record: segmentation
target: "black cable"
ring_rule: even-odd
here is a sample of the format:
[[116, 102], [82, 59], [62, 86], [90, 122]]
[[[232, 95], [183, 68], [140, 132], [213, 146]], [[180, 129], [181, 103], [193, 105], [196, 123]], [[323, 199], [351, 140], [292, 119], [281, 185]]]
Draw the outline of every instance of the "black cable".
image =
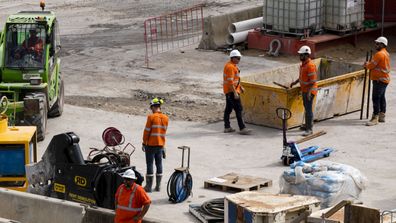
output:
[[217, 198], [215, 199], [209, 200], [205, 202], [201, 205], [201, 211], [208, 215], [220, 218], [224, 218], [224, 198]]

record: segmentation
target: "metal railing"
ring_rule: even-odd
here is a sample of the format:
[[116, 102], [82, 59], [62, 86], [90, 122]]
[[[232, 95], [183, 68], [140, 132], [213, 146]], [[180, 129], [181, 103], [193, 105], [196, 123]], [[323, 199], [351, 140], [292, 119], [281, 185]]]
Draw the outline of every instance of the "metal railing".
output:
[[149, 60], [152, 56], [174, 49], [179, 48], [198, 43], [201, 39], [204, 25], [203, 20], [203, 5], [201, 4], [195, 6], [177, 11], [161, 16], [149, 18], [144, 21], [144, 37], [146, 50], [145, 57], [145, 62], [147, 69], [149, 66]]
[[392, 210], [386, 210], [381, 213], [381, 223], [391, 223], [395, 222], [396, 218], [396, 209]]

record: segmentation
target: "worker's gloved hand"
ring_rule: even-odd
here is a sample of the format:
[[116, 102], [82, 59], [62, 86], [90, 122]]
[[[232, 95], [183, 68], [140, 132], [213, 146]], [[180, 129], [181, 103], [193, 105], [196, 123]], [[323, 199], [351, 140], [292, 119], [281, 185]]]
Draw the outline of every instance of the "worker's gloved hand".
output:
[[136, 222], [140, 220], [142, 218], [138, 215], [137, 215], [133, 217], [133, 220]]
[[240, 98], [239, 94], [237, 93], [234, 94], [234, 99], [237, 100]]
[[165, 159], [166, 159], [166, 150], [167, 149], [163, 148], [162, 153], [162, 158]]
[[241, 93], [244, 93], [245, 91], [245, 90], [241, 85], [240, 88], [241, 86], [240, 90], [241, 88]]
[[145, 148], [146, 149], [144, 144], [142, 144], [142, 151], [145, 152]]

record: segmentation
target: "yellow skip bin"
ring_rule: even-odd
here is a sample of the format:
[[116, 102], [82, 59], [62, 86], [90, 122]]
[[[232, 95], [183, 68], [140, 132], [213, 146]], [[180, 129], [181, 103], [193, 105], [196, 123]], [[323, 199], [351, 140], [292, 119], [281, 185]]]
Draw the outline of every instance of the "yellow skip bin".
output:
[[[282, 87], [275, 85], [274, 82], [290, 87], [290, 83], [298, 78], [300, 63], [291, 65], [261, 73], [243, 77], [240, 84], [245, 88], [245, 93], [241, 95], [242, 101], [244, 108], [244, 115], [246, 122], [254, 124], [277, 128], [282, 128], [282, 123], [276, 114], [276, 109], [280, 107], [289, 109], [292, 113], [292, 117], [287, 122], [287, 127], [290, 128], [298, 126], [302, 124], [304, 119], [304, 111], [301, 93], [299, 84], [290, 89], [286, 89]], [[318, 84], [319, 90], [314, 102], [314, 119], [317, 121], [326, 119], [360, 110], [362, 93], [364, 82], [364, 71], [362, 65], [342, 62], [338, 62], [327, 59], [320, 58], [314, 60], [318, 70]]]

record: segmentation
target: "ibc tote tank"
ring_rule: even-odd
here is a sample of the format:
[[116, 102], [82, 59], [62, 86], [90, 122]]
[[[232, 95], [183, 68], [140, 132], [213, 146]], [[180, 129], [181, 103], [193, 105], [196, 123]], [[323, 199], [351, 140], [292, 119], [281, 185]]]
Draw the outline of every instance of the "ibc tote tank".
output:
[[362, 23], [364, 19], [364, 0], [325, 0], [325, 17], [324, 28], [329, 30], [342, 31], [349, 31], [354, 29], [358, 29], [362, 27]]
[[322, 28], [323, 24], [324, 4], [324, 0], [264, 0], [263, 7], [263, 15], [264, 29], [277, 32], [285, 33], [298, 34], [302, 34], [309, 29], [313, 31], [318, 31]]

